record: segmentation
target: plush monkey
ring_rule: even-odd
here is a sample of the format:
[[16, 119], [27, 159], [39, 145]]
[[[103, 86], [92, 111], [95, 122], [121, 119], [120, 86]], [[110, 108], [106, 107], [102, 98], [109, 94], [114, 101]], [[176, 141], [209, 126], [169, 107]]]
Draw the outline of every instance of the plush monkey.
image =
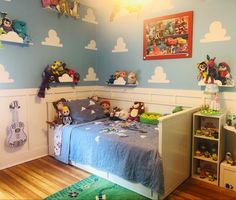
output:
[[140, 116], [143, 112], [144, 114], [145, 109], [144, 106], [144, 102], [134, 102], [133, 106], [130, 108], [130, 114], [129, 119], [133, 121], [140, 121]]

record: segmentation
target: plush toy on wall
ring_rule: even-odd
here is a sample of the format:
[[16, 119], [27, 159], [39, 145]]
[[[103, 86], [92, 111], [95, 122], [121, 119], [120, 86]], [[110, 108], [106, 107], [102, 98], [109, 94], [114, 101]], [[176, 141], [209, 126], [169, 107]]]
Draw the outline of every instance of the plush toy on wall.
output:
[[27, 27], [25, 22], [18, 20], [12, 20], [7, 17], [7, 13], [0, 12], [1, 17], [0, 22], [0, 40], [4, 41], [9, 42], [21, 43], [28, 44], [33, 41], [31, 39], [31, 38], [27, 33]]
[[123, 70], [121, 71], [115, 71], [115, 73], [111, 75], [110, 76], [109, 80], [107, 81], [106, 82], [108, 86], [122, 86], [133, 87], [137, 86], [137, 80], [136, 73], [131, 71], [131, 72], [128, 73], [127, 71]]
[[[43, 80], [40, 87], [38, 94], [38, 97], [43, 98], [45, 97], [45, 88], [50, 89], [50, 83], [54, 82], [58, 83], [63, 82], [70, 82], [74, 84], [75, 85], [77, 85], [80, 78], [80, 74], [76, 72], [72, 69], [67, 68], [66, 63], [64, 63], [60, 61], [54, 61], [54, 63], [52, 65], [48, 65], [45, 69], [42, 76], [43, 76]], [[61, 81], [63, 80], [59, 78], [64, 78], [62, 77], [66, 76], [66, 81]]]

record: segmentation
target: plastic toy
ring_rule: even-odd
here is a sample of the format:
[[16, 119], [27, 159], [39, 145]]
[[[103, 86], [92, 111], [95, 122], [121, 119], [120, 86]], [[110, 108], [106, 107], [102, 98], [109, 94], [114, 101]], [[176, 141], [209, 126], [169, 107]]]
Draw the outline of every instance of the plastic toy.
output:
[[121, 109], [117, 107], [114, 107], [110, 113], [110, 119], [113, 120], [119, 120], [119, 116]]
[[108, 81], [107, 80], [107, 84], [113, 84], [115, 79], [114, 75], [110, 75], [110, 77]]
[[121, 110], [119, 114], [119, 119], [125, 121], [129, 118], [129, 112], [125, 110]]
[[225, 158], [226, 162], [231, 165], [234, 165], [235, 163], [233, 159], [232, 154], [229, 152], [227, 152]]
[[142, 114], [141, 114], [140, 118], [140, 122], [150, 124], [158, 124], [159, 120], [158, 119], [163, 115], [159, 113], [144, 113]]
[[208, 82], [209, 77], [211, 79], [211, 83], [214, 83], [214, 79], [215, 81], [217, 77], [217, 69], [215, 61], [216, 58], [214, 57], [215, 58], [210, 58], [209, 54], [208, 56], [207, 54], [207, 61], [208, 59], [207, 68], [207, 74], [206, 78], [205, 83], [209, 83]]
[[71, 69], [70, 69], [66, 67], [66, 63], [62, 63], [61, 61], [56, 61], [50, 66], [48, 65], [45, 69], [43, 73], [43, 80], [40, 87], [38, 94], [38, 97], [43, 98], [45, 97], [45, 88], [50, 89], [50, 83], [54, 82], [59, 83], [59, 77], [63, 76], [64, 74], [68, 74], [72, 79], [73, 84], [77, 85], [78, 82], [80, 78], [80, 74]]
[[73, 7], [74, 8], [70, 9], [70, 15], [76, 19], [80, 18], [79, 17], [78, 8], [80, 0], [73, 0]]
[[[0, 21], [0, 26], [3, 30], [6, 34], [7, 33], [11, 31], [12, 31], [12, 20], [11, 20], [7, 17], [7, 13], [0, 12], [2, 19]], [[3, 32], [2, 33], [3, 35]]]
[[12, 27], [15, 32], [24, 40], [24, 43], [28, 43], [32, 41], [30, 36], [27, 33], [26, 23], [22, 21], [16, 20], [13, 21], [13, 25]]
[[68, 0], [59, 0], [59, 2], [56, 6], [56, 8], [60, 14], [61, 15], [65, 15], [70, 16], [70, 6]]
[[197, 67], [199, 71], [199, 73], [197, 77], [198, 81], [205, 80], [207, 75], [207, 62], [205, 61], [202, 62], [197, 64]]
[[196, 150], [195, 153], [196, 156], [201, 156], [202, 155], [200, 151], [198, 150]]

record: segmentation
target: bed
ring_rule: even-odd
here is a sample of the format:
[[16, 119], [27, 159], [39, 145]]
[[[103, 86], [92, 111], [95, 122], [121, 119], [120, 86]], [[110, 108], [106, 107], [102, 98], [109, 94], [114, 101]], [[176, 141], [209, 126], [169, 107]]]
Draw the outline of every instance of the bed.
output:
[[[136, 129], [131, 129], [123, 126], [121, 122], [111, 122], [107, 119], [102, 119], [87, 123], [78, 125], [71, 125], [62, 128], [64, 133], [62, 135], [64, 143], [63, 148], [60, 155], [55, 156], [54, 151], [54, 133], [52, 129], [49, 129], [49, 154], [61, 161], [75, 166], [94, 174], [102, 177], [145, 196], [152, 199], [164, 198], [189, 177], [190, 173], [191, 130], [192, 118], [192, 114], [200, 109], [197, 107], [184, 110], [184, 111], [159, 118], [158, 130], [156, 126], [135, 124]], [[47, 102], [48, 114], [48, 120], [53, 119], [55, 112], [51, 102]], [[128, 163], [132, 163], [136, 168], [136, 172], [126, 168]], [[146, 163], [145, 167], [149, 167], [146, 173], [141, 174], [142, 163]], [[74, 148], [80, 146], [79, 150]], [[120, 147], [118, 151], [115, 147]], [[153, 163], [148, 161], [154, 160]], [[94, 148], [86, 148], [89, 146]]]

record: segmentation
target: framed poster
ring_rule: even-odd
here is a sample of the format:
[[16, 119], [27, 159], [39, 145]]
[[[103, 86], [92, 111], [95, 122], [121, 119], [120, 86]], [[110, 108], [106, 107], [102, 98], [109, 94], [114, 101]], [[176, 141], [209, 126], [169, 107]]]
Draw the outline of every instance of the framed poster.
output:
[[193, 11], [186, 12], [165, 16], [144, 20], [143, 37], [143, 59], [146, 60], [160, 59], [179, 58], [183, 58], [192, 57], [192, 31]]

